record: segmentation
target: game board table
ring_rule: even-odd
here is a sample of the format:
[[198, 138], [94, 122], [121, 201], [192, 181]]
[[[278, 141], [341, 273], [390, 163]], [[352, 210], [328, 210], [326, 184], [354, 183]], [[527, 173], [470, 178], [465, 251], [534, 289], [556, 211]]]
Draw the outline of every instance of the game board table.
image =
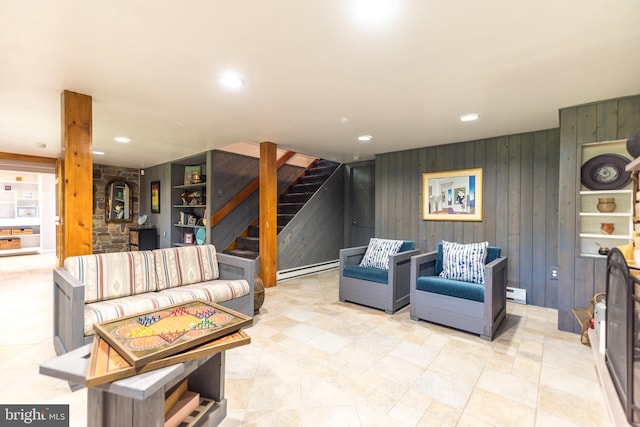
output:
[[[225, 350], [218, 353], [206, 355], [198, 358], [112, 382], [88, 388], [87, 409], [87, 426], [92, 427], [129, 427], [164, 426], [165, 392], [188, 376], [189, 389], [216, 402], [201, 419], [198, 425], [217, 426], [227, 415], [227, 402], [224, 396], [225, 362]], [[88, 344], [40, 365], [41, 374], [69, 381], [72, 390], [84, 389], [92, 345]]]

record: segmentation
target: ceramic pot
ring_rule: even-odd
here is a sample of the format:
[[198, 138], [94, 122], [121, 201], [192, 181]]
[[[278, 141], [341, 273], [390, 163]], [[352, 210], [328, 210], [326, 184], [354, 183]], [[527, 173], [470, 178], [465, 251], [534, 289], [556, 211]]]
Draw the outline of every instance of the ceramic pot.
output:
[[607, 234], [611, 234], [615, 231], [615, 227], [613, 223], [601, 223], [600, 228], [603, 233]]
[[599, 198], [598, 201], [596, 208], [600, 212], [606, 213], [614, 211], [616, 207], [615, 200], [615, 198]]

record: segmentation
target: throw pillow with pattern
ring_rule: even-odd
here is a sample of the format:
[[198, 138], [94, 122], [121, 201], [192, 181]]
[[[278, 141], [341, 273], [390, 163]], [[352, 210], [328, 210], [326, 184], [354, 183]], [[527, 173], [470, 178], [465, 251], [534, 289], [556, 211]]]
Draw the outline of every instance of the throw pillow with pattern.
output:
[[398, 240], [371, 238], [364, 256], [359, 266], [389, 270], [389, 255], [397, 254], [404, 241]]
[[465, 244], [461, 244], [452, 242], [442, 241], [443, 259], [443, 269], [439, 277], [456, 280], [481, 284], [485, 284], [484, 269], [487, 254], [488, 242]]

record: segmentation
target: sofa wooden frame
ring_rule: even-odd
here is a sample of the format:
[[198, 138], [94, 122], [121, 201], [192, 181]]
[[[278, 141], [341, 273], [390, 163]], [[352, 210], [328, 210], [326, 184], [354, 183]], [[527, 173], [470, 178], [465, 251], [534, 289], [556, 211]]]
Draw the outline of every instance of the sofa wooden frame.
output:
[[[53, 272], [54, 296], [53, 300], [54, 330], [53, 336], [55, 352], [59, 355], [80, 347], [93, 341], [93, 335], [84, 336], [84, 317], [85, 295], [84, 285], [78, 281], [64, 268], [56, 268]], [[231, 280], [244, 279], [250, 284], [250, 293], [241, 297], [218, 303], [223, 306], [252, 317], [254, 313], [254, 289], [255, 261], [222, 253], [216, 253], [219, 271], [219, 279], [224, 280]]]

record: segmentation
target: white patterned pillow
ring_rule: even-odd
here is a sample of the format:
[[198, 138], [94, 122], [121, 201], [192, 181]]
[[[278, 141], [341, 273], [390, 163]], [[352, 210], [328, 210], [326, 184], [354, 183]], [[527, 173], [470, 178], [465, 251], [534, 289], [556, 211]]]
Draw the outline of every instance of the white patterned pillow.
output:
[[397, 254], [404, 241], [398, 240], [371, 238], [364, 256], [359, 266], [389, 270], [389, 255]]
[[488, 242], [464, 244], [442, 241], [443, 259], [443, 269], [439, 277], [456, 280], [481, 284], [485, 284], [484, 269], [487, 254]]

